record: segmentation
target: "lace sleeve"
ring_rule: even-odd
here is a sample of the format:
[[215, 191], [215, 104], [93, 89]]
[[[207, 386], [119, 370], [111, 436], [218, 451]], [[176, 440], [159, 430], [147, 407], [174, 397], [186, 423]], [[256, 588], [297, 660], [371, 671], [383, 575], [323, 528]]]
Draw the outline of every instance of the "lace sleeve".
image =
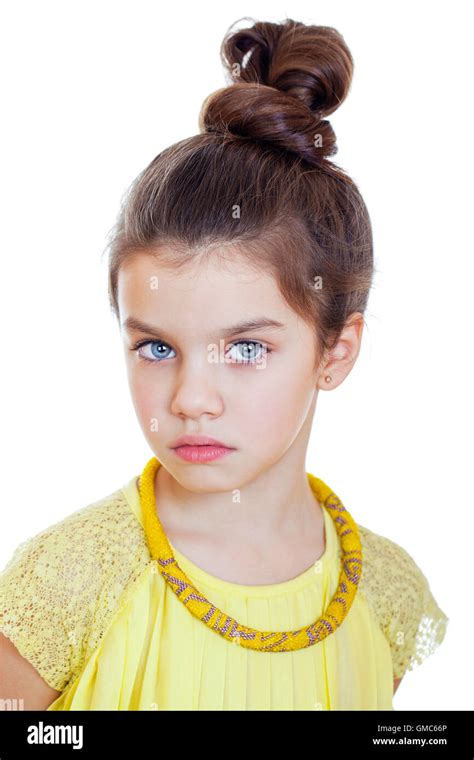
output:
[[61, 554], [58, 537], [46, 530], [22, 543], [16, 548], [10, 560], [0, 574], [0, 631], [12, 641], [22, 656], [28, 660], [51, 687], [61, 691], [69, 679], [72, 664], [74, 632], [64, 616], [68, 607], [67, 590], [64, 572], [64, 560], [65, 554]]
[[0, 574], [0, 631], [11, 640], [21, 654], [32, 664], [48, 685], [61, 692], [77, 674], [86, 659], [98, 645], [110, 621], [119, 607], [125, 590], [139, 575], [149, 558], [141, 527], [127, 505], [121, 489], [77, 511], [20, 544]]
[[410, 554], [399, 545], [387, 538], [376, 534], [358, 525], [360, 531], [363, 549], [363, 565], [361, 585], [389, 643], [391, 652], [394, 678], [400, 678], [408, 671], [420, 664], [435, 651], [444, 639], [449, 619], [440, 607], [432, 593], [427, 579]]

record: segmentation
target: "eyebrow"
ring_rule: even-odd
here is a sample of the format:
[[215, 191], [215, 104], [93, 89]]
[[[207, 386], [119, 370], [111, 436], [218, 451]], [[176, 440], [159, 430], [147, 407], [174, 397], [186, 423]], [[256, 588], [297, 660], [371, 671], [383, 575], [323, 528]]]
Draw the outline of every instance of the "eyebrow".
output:
[[[245, 332], [255, 331], [265, 329], [282, 330], [287, 328], [284, 324], [276, 320], [265, 317], [258, 317], [221, 329], [218, 333], [223, 337], [227, 337]], [[122, 327], [130, 331], [138, 331], [148, 333], [160, 337], [167, 334], [166, 332], [155, 326], [148, 325], [135, 317], [130, 316], [122, 323]]]

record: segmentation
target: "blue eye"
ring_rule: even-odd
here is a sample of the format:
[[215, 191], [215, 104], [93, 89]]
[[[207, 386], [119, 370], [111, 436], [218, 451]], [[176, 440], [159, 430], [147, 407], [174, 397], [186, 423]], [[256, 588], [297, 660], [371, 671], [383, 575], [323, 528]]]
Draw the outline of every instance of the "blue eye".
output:
[[[147, 362], [154, 363], [158, 363], [165, 359], [169, 358], [167, 353], [170, 349], [169, 345], [161, 341], [155, 341], [145, 340], [147, 341], [142, 341], [135, 345], [131, 350], [133, 351], [137, 351], [140, 358]], [[150, 347], [153, 358], [144, 355], [139, 352], [140, 347]], [[166, 347], [164, 352], [162, 352], [156, 348], [157, 346], [161, 348]]]
[[[243, 352], [236, 359], [236, 363], [245, 364], [254, 364], [262, 360], [267, 354], [271, 353], [271, 350], [263, 344], [257, 341], [239, 341], [231, 345], [233, 349], [237, 346], [244, 346]], [[259, 353], [255, 354], [255, 349], [260, 346], [262, 350]]]
[[[143, 340], [134, 345], [131, 350], [138, 353], [139, 356], [143, 361], [153, 363], [160, 363], [162, 360], [170, 358], [168, 352], [173, 350], [168, 344], [163, 341]], [[255, 364], [263, 359], [263, 357], [272, 352], [270, 348], [261, 342], [255, 341], [246, 341], [242, 340], [229, 345], [233, 349], [238, 346], [244, 346], [243, 353], [236, 357], [232, 363], [247, 365]], [[152, 357], [145, 355], [138, 350], [143, 347], [149, 347]], [[259, 346], [261, 350], [255, 354], [255, 349]]]

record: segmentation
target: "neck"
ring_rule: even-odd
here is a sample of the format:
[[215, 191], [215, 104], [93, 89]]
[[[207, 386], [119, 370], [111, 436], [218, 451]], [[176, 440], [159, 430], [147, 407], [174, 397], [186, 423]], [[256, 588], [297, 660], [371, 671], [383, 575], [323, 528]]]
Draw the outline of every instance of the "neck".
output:
[[304, 464], [295, 465], [291, 458], [283, 458], [268, 469], [259, 473], [249, 481], [235, 486], [231, 490], [202, 493], [192, 492], [184, 487], [162, 466], [158, 468], [155, 478], [155, 492], [158, 514], [165, 530], [172, 529], [174, 533], [184, 533], [218, 539], [232, 535], [237, 542], [250, 539], [257, 544], [279, 539], [293, 540], [323, 530], [324, 520], [321, 507], [309, 484]]

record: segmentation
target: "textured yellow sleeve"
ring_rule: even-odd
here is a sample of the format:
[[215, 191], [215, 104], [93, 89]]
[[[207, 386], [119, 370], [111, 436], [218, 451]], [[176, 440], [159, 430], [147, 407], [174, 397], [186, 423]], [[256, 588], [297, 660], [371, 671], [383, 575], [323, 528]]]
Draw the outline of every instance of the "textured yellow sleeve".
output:
[[72, 666], [74, 634], [74, 622], [67, 619], [66, 612], [69, 605], [65, 566], [67, 548], [63, 543], [61, 535], [46, 531], [29, 539], [18, 546], [0, 576], [0, 631], [10, 639], [19, 651], [37, 670], [47, 683], [55, 689], [62, 690], [69, 678]]
[[407, 670], [412, 670], [434, 652], [444, 639], [449, 618], [439, 606], [433, 595], [426, 577], [408, 552], [396, 543], [361, 526], [358, 526], [363, 548], [363, 567], [360, 588], [365, 594], [384, 634], [389, 642], [392, 658], [394, 678], [402, 677]]
[[149, 558], [141, 527], [127, 505], [122, 492], [118, 491], [72, 514], [20, 544], [0, 574], [0, 632], [7, 636], [50, 686], [60, 691], [78, 674], [85, 660], [98, 645], [107, 626], [118, 608], [125, 588], [136, 577]]

